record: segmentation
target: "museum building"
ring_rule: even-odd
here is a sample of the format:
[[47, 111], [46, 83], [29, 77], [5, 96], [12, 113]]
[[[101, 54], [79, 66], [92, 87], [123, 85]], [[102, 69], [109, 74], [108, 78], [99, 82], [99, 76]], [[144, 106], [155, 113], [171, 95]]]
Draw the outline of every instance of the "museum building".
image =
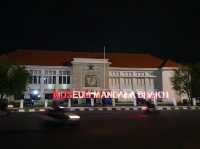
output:
[[166, 60], [159, 58], [147, 53], [119, 53], [115, 52], [106, 54], [99, 52], [81, 52], [63, 51], [35, 50], [25, 49], [23, 50], [18, 50], [2, 55], [1, 56], [16, 64], [22, 65], [28, 70], [31, 75], [27, 88], [24, 95], [24, 98], [29, 98], [52, 99], [52, 93], [56, 90], [75, 90], [79, 91], [84, 90], [91, 90], [95, 91], [102, 90], [131, 90], [136, 92], [139, 91], [161, 91], [168, 92], [169, 96], [169, 100], [174, 100], [178, 101], [182, 100], [173, 89], [170, 79], [174, 74], [174, 71], [181, 65], [169, 59]]

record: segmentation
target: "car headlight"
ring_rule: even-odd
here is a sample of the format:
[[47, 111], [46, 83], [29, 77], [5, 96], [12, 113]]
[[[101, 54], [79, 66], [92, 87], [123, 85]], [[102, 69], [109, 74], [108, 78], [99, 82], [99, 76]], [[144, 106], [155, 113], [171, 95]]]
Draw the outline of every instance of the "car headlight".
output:
[[80, 116], [76, 115], [69, 115], [69, 118], [72, 119], [80, 119]]
[[59, 107], [60, 109], [64, 109], [66, 107], [60, 106]]
[[143, 106], [142, 109], [143, 110], [147, 110], [149, 108], [147, 106]]

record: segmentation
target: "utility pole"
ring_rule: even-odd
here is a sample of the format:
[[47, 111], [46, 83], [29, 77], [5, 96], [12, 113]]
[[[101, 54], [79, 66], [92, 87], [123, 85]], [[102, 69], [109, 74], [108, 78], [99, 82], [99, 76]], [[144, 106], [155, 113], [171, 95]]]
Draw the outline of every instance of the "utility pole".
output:
[[105, 72], [105, 55], [106, 45], [104, 45], [104, 91], [105, 89], [105, 80], [106, 82], [105, 77], [106, 79]]
[[104, 62], [104, 91], [106, 88], [106, 46], [112, 41], [108, 40], [104, 43], [104, 52], [103, 56]]

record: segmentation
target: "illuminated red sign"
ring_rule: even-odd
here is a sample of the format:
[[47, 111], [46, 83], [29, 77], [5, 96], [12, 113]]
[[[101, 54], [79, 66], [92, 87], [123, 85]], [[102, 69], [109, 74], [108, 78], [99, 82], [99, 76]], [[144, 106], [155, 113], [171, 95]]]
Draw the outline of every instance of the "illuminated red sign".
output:
[[129, 99], [136, 99], [137, 96], [137, 98], [150, 99], [167, 99], [169, 98], [169, 94], [168, 92], [160, 91], [153, 92], [153, 91], [146, 92], [144, 91], [136, 91], [138, 92], [130, 91], [110, 91], [72, 91], [68, 90], [64, 91], [58, 91], [58, 90], [53, 92], [53, 99], [57, 100], [64, 99], [78, 99], [93, 98], [98, 99], [109, 98], [113, 98], [118, 99], [116, 98]]

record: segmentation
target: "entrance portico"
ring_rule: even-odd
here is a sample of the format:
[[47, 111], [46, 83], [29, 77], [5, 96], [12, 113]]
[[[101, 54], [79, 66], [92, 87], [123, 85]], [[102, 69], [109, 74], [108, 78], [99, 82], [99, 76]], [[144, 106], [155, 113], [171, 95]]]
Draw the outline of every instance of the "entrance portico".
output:
[[[108, 61], [108, 59], [103, 60], [105, 59], [79, 58], [74, 58], [72, 62], [72, 72], [73, 78], [72, 82], [73, 82], [72, 88], [76, 90], [84, 90], [82, 89], [97, 90], [104, 89], [104, 81], [105, 83], [105, 89], [109, 89], [108, 79], [108, 75], [109, 65], [112, 63]], [[103, 77], [105, 74], [105, 78]]]

